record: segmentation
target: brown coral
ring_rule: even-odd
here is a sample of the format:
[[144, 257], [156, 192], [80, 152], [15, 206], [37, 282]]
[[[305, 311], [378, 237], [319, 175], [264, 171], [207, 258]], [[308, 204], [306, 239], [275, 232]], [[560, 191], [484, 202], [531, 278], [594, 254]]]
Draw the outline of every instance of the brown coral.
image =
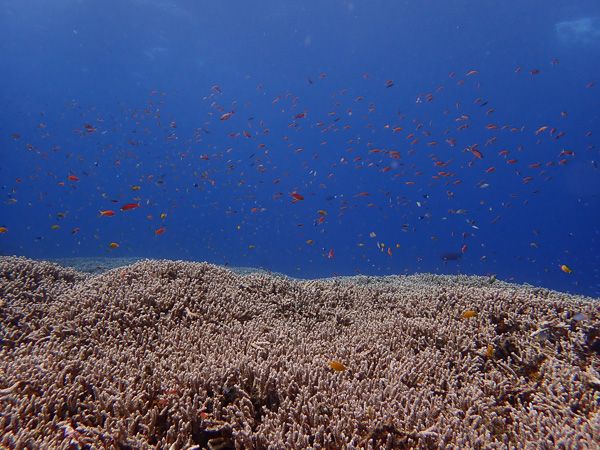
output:
[[[204, 263], [144, 261], [99, 275], [87, 275], [45, 262], [5, 257], [0, 259], [0, 446], [13, 448], [468, 448], [540, 446], [550, 448], [591, 448], [600, 441], [597, 338], [598, 304], [588, 299], [501, 283], [487, 285], [482, 278], [421, 276], [298, 281], [255, 274], [244, 276]], [[341, 361], [347, 370], [338, 372], [327, 366], [330, 361]], [[569, 319], [579, 312], [590, 318], [580, 323]], [[461, 319], [464, 310], [477, 310], [476, 317]]]

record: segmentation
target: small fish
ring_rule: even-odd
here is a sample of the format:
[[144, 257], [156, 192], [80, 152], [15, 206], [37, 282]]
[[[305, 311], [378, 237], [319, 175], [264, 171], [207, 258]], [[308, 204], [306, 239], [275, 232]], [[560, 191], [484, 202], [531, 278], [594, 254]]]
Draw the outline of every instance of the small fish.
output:
[[305, 198], [301, 195], [296, 193], [292, 193], [290, 194], [294, 199], [296, 201], [303, 201], [304, 199]]
[[139, 202], [137, 203], [132, 203], [124, 205], [120, 208], [122, 212], [123, 211], [127, 211], [132, 210], [141, 206]]
[[332, 361], [327, 364], [332, 368], [332, 369], [338, 372], [341, 372], [347, 369], [346, 368], [342, 363], [336, 361]]
[[474, 154], [476, 158], [483, 159], [483, 154], [479, 151], [473, 148], [470, 147], [466, 150], [469, 150]]
[[75, 182], [79, 181], [79, 178], [75, 176], [71, 175], [69, 175], [68, 178], [69, 181]]
[[467, 310], [461, 314], [461, 318], [471, 318], [476, 316], [477, 314], [475, 311], [471, 310]]
[[54, 225], [50, 227], [52, 230], [55, 230], [60, 228], [59, 225]]
[[0, 233], [4, 233], [8, 231], [9, 230], [5, 227], [0, 227]]
[[334, 255], [334, 251], [332, 248], [329, 252], [327, 257], [330, 259], [333, 259]]
[[111, 248], [115, 249], [119, 247], [119, 245], [118, 244], [113, 242], [114, 243], [110, 243], [109, 246]]
[[572, 273], [572, 269], [571, 269], [567, 266], [563, 264], [563, 265], [560, 266], [561, 270], [566, 273], [568, 274]]
[[111, 217], [115, 215], [115, 212], [111, 210], [108, 210], [104, 211], [100, 210], [100, 216], [106, 216]]
[[455, 253], [443, 253], [440, 258], [443, 260], [448, 261], [453, 260], [457, 260], [461, 259], [461, 254]]
[[328, 213], [323, 210], [319, 210], [318, 213], [319, 215], [326, 216], [327, 214]]
[[589, 320], [589, 317], [586, 315], [582, 313], [578, 313], [572, 317], [572, 320], [579, 322]]
[[233, 111], [223, 114], [220, 118], [220, 120], [223, 121], [229, 119], [235, 112], [235, 110], [231, 110]]
[[165, 232], [166, 231], [165, 228], [160, 228], [155, 231], [155, 235], [159, 235]]

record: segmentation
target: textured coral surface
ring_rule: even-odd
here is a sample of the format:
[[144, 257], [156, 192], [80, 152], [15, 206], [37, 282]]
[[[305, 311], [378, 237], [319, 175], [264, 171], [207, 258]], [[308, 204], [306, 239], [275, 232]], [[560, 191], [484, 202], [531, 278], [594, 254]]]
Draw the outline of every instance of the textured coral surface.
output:
[[600, 439], [600, 317], [597, 301], [526, 286], [518, 286], [479, 277], [418, 275], [405, 277], [357, 277], [307, 281], [286, 279], [257, 273], [242, 275], [205, 263], [146, 260], [99, 274], [85, 273], [46, 262], [3, 256], [0, 260], [0, 446], [11, 448], [422, 448], [596, 448]]

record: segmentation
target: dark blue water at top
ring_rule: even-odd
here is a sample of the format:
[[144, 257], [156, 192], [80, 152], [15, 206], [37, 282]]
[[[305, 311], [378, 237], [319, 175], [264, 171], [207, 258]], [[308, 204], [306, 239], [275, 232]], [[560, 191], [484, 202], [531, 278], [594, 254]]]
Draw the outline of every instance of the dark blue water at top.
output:
[[[597, 297], [600, 292], [600, 179], [599, 156], [600, 6], [595, 2], [504, 2], [500, 5], [464, 1], [380, 2], [209, 2], [145, 0], [44, 2], [27, 0], [0, 4], [0, 107], [1, 253], [41, 258], [82, 256], [143, 257], [198, 260], [231, 265], [258, 266], [305, 278], [362, 273], [376, 275], [422, 272], [487, 275]], [[130, 202], [140, 206], [126, 212], [119, 209]], [[100, 211], [114, 211], [114, 217], [100, 216]], [[441, 259], [451, 252], [461, 257]]]

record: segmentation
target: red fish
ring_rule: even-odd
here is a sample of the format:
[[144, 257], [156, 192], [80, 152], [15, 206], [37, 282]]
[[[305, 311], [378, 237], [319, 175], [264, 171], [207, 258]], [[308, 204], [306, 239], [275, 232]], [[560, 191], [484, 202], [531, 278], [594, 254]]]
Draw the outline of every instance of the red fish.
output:
[[136, 208], [140, 207], [139, 201], [138, 203], [132, 203], [124, 205], [120, 208], [122, 212], [123, 211], [127, 211], [132, 210]]
[[474, 154], [476, 158], [483, 159], [483, 156], [481, 152], [473, 148], [469, 148], [470, 151]]
[[328, 258], [331, 259], [334, 257], [334, 251], [332, 248], [328, 254]]
[[111, 217], [115, 215], [114, 211], [110, 210], [105, 210], [107, 211], [100, 211], [100, 215], [103, 216]]
[[291, 193], [290, 195], [294, 198], [295, 201], [303, 201], [304, 199], [304, 197], [299, 194], [295, 193]]
[[161, 228], [155, 231], [155, 235], [159, 235], [165, 232], [165, 228]]
[[75, 176], [71, 175], [69, 175], [68, 178], [69, 181], [75, 182], [79, 181], [79, 178]]

